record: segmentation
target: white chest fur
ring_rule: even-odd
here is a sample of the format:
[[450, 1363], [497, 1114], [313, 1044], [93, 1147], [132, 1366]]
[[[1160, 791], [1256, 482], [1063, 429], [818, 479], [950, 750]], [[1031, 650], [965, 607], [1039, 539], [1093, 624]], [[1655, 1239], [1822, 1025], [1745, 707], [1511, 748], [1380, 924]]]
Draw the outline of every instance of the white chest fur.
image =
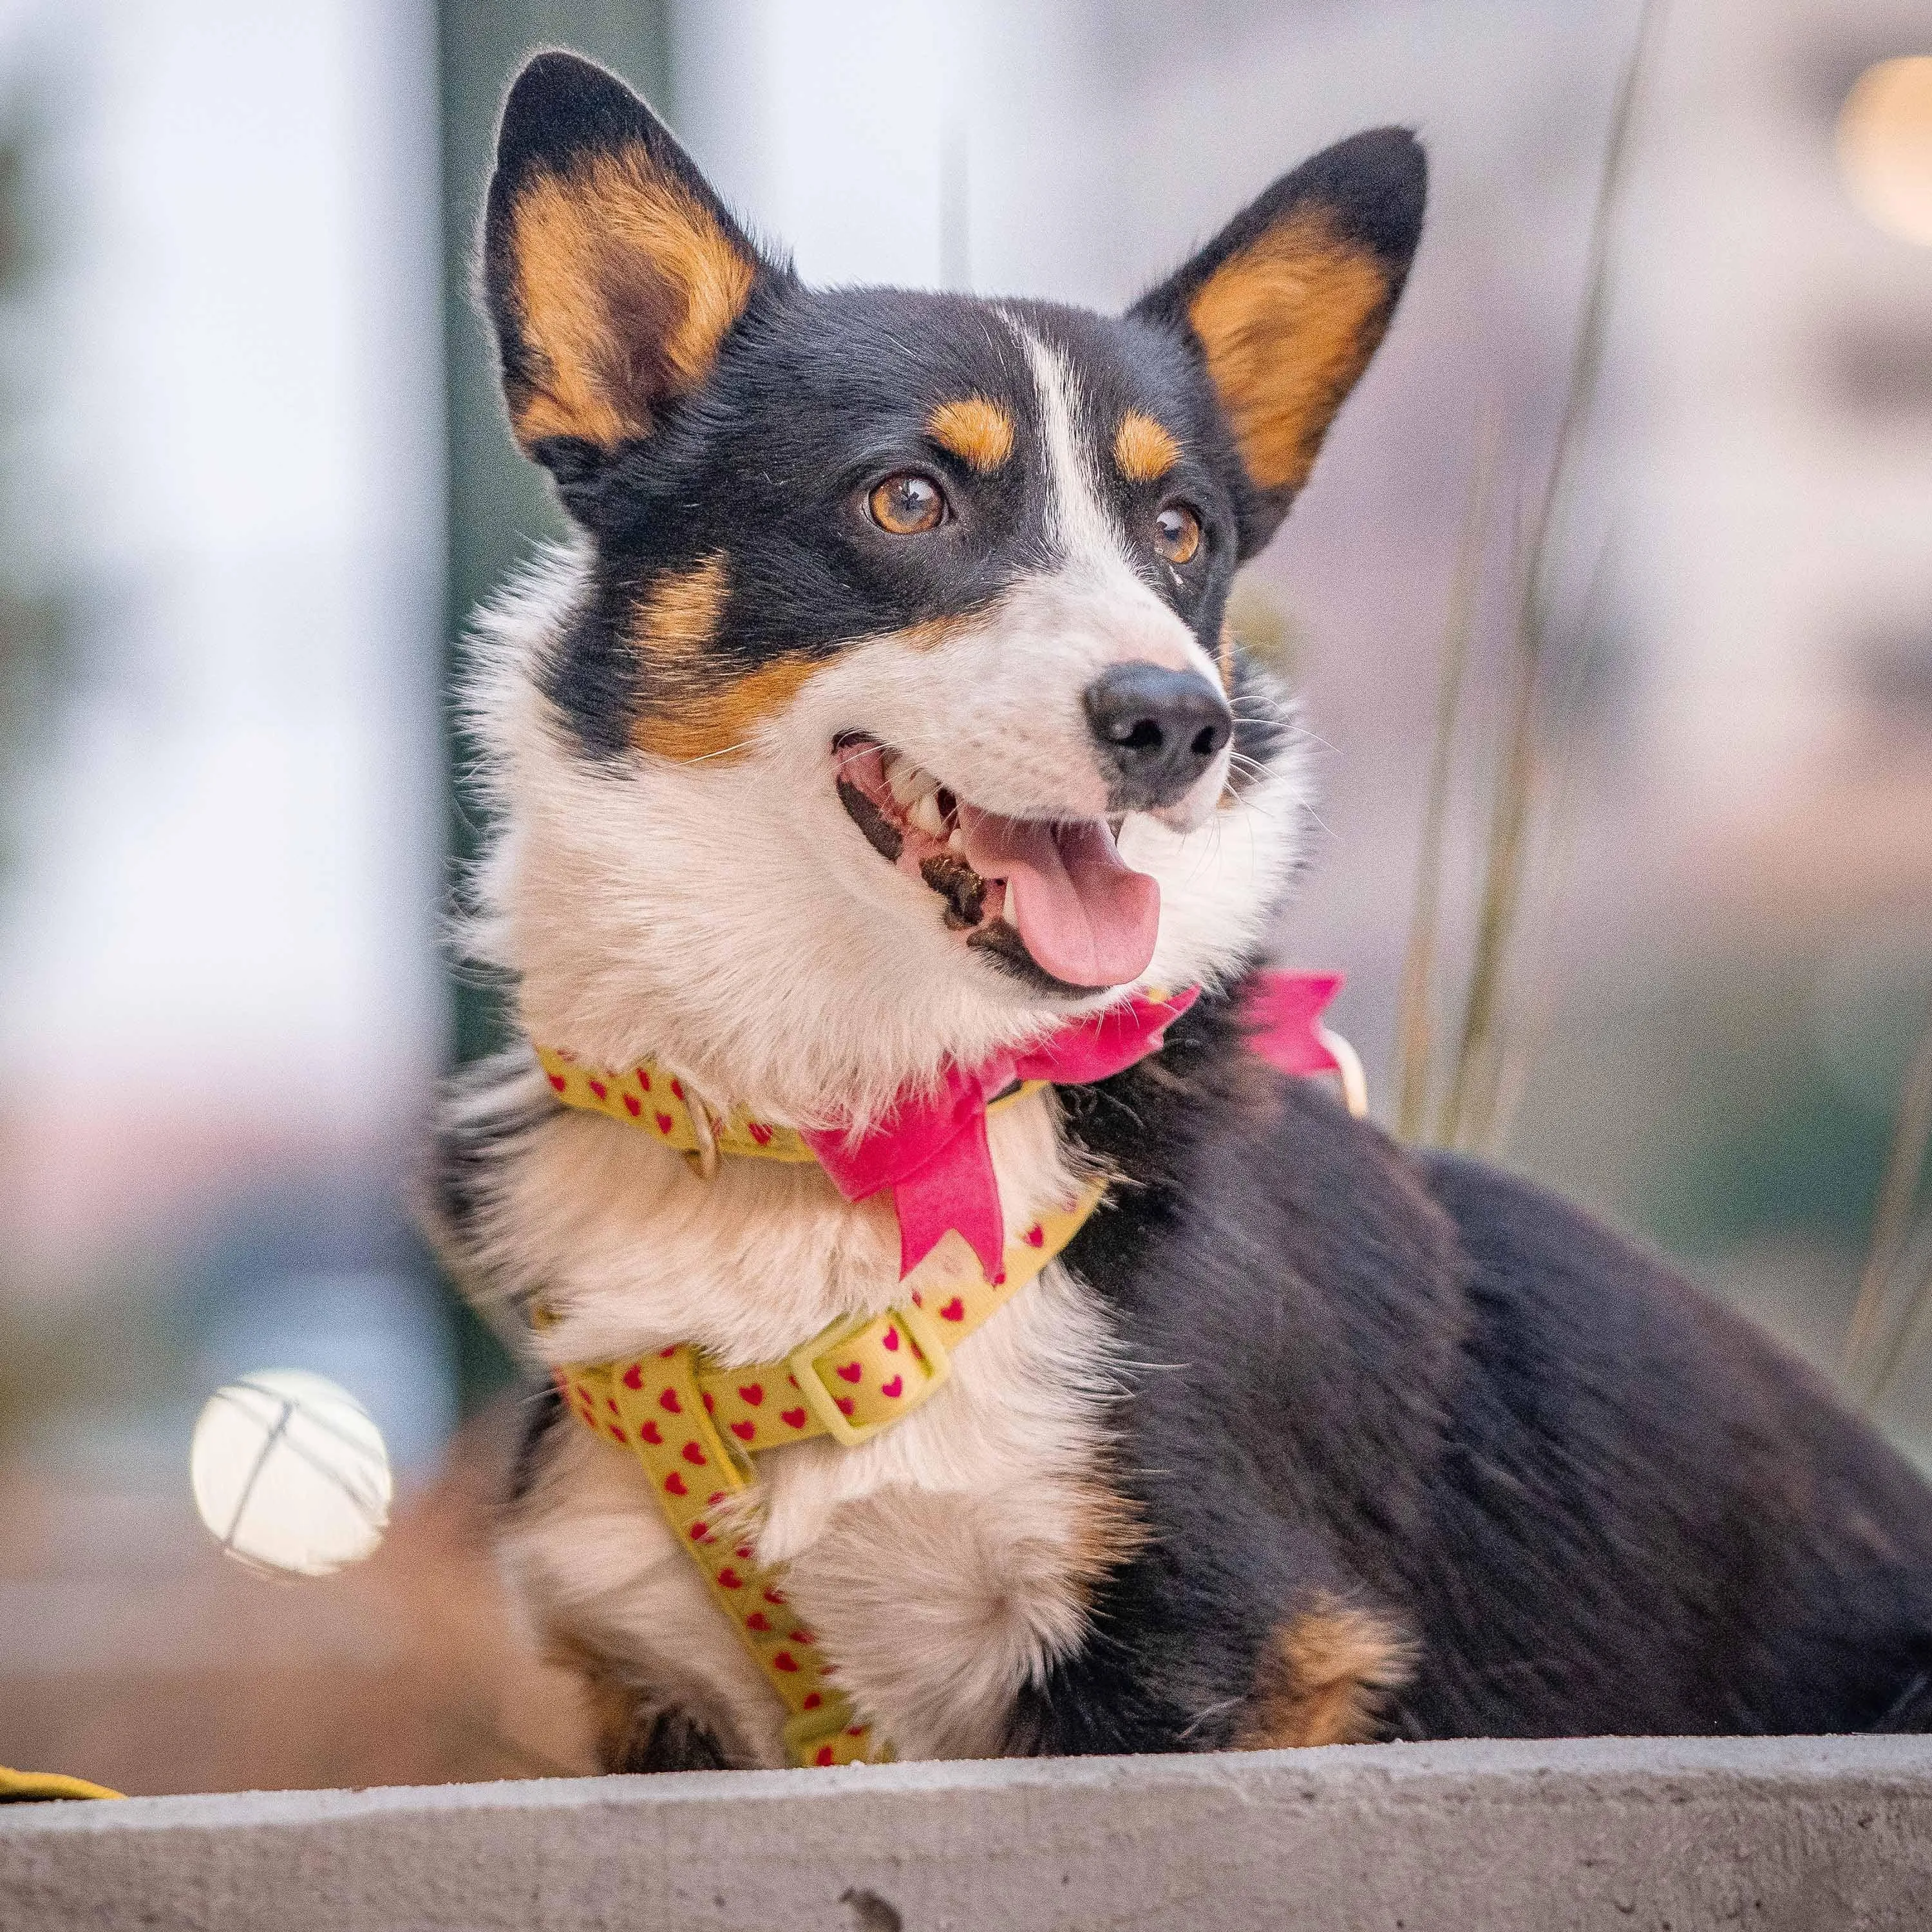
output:
[[[788, 1565], [787, 1596], [820, 1640], [855, 1707], [906, 1757], [980, 1755], [998, 1750], [1013, 1695], [1080, 1636], [1087, 1591], [1130, 1533], [1103, 1468], [1108, 1331], [1092, 1295], [1056, 1264], [956, 1351], [950, 1380], [922, 1409], [856, 1449], [817, 1440], [763, 1454], [749, 1529], [761, 1562]], [[783, 1354], [842, 1315], [880, 1310], [901, 1297], [896, 1224], [888, 1200], [847, 1204], [816, 1168], [731, 1159], [707, 1182], [649, 1137], [599, 1116], [560, 1113], [506, 1144], [476, 1228], [476, 1261], [499, 1290], [540, 1296], [557, 1319], [540, 1337], [543, 1357], [556, 1363], [614, 1359], [682, 1340], [728, 1364]], [[544, 1624], [610, 1660], [646, 1694], [690, 1711], [742, 1762], [782, 1764], [782, 1707], [664, 1524], [644, 1470], [621, 1450], [567, 1424], [553, 1430], [506, 1542], [506, 1553]], [[1077, 1191], [1050, 1094], [1039, 1094], [988, 1117], [989, 1141], [1010, 1234]], [[951, 1235], [909, 1280], [916, 1287], [970, 1263], [963, 1243]]]

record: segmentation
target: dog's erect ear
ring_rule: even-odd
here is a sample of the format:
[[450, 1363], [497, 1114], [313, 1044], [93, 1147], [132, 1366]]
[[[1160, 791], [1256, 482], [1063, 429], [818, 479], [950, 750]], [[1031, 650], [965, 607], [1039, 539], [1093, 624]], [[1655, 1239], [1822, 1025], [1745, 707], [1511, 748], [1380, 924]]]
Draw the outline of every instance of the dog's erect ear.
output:
[[650, 436], [664, 408], [700, 386], [768, 268], [652, 112], [614, 75], [579, 57], [554, 51], [532, 58], [512, 86], [502, 113], [485, 218], [483, 290], [499, 342], [504, 391], [518, 443], [567, 484], [581, 480], [626, 444]]
[[1309, 473], [1329, 425], [1384, 334], [1420, 236], [1426, 193], [1426, 166], [1421, 147], [1408, 130], [1391, 128], [1358, 134], [1329, 148], [1274, 184], [1180, 270], [1133, 306], [1133, 317], [1182, 333], [1202, 356], [1246, 472], [1240, 548], [1249, 556], [1271, 536]]

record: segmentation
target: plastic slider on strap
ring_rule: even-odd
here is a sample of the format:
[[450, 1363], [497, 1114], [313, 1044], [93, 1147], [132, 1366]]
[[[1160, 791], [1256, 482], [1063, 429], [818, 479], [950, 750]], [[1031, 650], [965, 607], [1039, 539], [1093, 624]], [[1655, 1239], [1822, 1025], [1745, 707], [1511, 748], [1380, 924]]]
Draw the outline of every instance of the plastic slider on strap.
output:
[[[947, 1380], [951, 1370], [945, 1337], [922, 1308], [910, 1303], [888, 1309], [884, 1315], [862, 1314], [808, 1342], [787, 1358], [787, 1365], [812, 1413], [834, 1439], [847, 1448], [861, 1444], [927, 1400]], [[843, 1360], [854, 1340], [877, 1328], [884, 1336], [883, 1348], [892, 1352], [888, 1372], [873, 1387], [867, 1387], [868, 1377], [879, 1377], [880, 1366], [868, 1348], [853, 1360]], [[861, 1400], [875, 1412], [870, 1419], [855, 1418]], [[900, 1348], [899, 1337], [910, 1341], [910, 1350]]]

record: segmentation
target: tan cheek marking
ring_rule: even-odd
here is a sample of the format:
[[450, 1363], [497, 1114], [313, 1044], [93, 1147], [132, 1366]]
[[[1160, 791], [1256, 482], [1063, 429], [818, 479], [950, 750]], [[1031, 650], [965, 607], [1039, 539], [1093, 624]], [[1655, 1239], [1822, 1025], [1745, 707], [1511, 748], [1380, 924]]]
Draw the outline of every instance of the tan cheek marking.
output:
[[644, 709], [632, 734], [634, 744], [649, 754], [683, 760], [724, 756], [743, 746], [760, 724], [783, 710], [817, 664], [807, 657], [784, 657], [734, 676], [728, 675], [712, 650], [729, 588], [729, 560], [721, 552], [658, 580], [640, 603], [630, 631], [632, 643], [644, 661]]
[[998, 470], [1010, 457], [1016, 437], [1012, 418], [1001, 406], [983, 397], [975, 396], [941, 404], [929, 418], [926, 428], [932, 440], [982, 474]]
[[1329, 1599], [1288, 1620], [1277, 1629], [1258, 1668], [1248, 1714], [1235, 1741], [1238, 1749], [1284, 1748], [1367, 1741], [1374, 1736], [1386, 1697], [1407, 1682], [1414, 1667], [1414, 1648], [1391, 1619], [1379, 1613]]
[[682, 701], [674, 713], [652, 713], [640, 718], [633, 733], [633, 741], [641, 751], [680, 761], [723, 758], [747, 749], [758, 728], [784, 710], [823, 661], [802, 656], [783, 657]]
[[512, 224], [522, 334], [542, 366], [542, 380], [514, 409], [517, 435], [526, 445], [553, 434], [579, 436], [605, 446], [650, 433], [653, 402], [694, 388], [709, 370], [724, 336], [749, 300], [754, 268], [706, 209], [652, 172], [640, 153], [600, 156], [567, 176], [540, 176], [519, 196]]
[[1180, 451], [1173, 436], [1159, 422], [1138, 411], [1130, 411], [1122, 418], [1114, 442], [1114, 460], [1121, 475], [1130, 482], [1147, 483], [1156, 481], [1173, 470], [1180, 461]]
[[686, 571], [668, 573], [656, 581], [638, 606], [632, 629], [632, 645], [650, 658], [652, 670], [674, 675], [691, 665], [715, 638], [730, 586], [728, 556], [720, 551], [704, 558]]
[[1190, 304], [1190, 320], [1205, 351], [1211, 378], [1228, 416], [1244, 462], [1256, 482], [1267, 490], [1298, 488], [1305, 481], [1330, 419], [1369, 360], [1386, 328], [1390, 292], [1388, 278], [1372, 253], [1338, 236], [1324, 214], [1312, 211], [1288, 220], [1210, 276]]

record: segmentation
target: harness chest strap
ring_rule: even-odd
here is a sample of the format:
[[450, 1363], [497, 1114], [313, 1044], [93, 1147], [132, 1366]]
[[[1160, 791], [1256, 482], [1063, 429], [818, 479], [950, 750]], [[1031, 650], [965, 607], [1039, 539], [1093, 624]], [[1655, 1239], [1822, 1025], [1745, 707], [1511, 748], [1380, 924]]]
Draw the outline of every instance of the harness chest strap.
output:
[[812, 1631], [790, 1614], [780, 1568], [760, 1565], [733, 1506], [755, 1480], [748, 1459], [760, 1450], [826, 1434], [848, 1445], [860, 1442], [919, 1406], [947, 1379], [950, 1350], [984, 1324], [1064, 1249], [1099, 1202], [1103, 1190], [1094, 1184], [1070, 1210], [1047, 1213], [1007, 1246], [1001, 1268], [990, 1280], [976, 1267], [939, 1286], [915, 1290], [887, 1311], [833, 1324], [789, 1357], [731, 1369], [713, 1366], [689, 1345], [677, 1345], [632, 1360], [558, 1368], [553, 1374], [563, 1399], [584, 1426], [638, 1457], [668, 1522], [788, 1712], [784, 1742], [794, 1764], [817, 1766], [884, 1759], [890, 1751], [854, 1714]]

